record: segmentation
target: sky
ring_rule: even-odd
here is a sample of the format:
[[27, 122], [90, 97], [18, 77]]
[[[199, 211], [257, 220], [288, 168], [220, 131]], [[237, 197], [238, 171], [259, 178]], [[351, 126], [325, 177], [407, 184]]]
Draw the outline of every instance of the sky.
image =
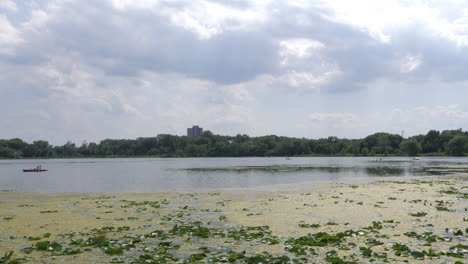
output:
[[387, 0], [310, 0], [275, 1], [271, 0], [186, 0], [20, 0], [0, 0], [0, 139], [20, 138], [28, 142], [43, 139], [53, 144], [96, 142], [108, 138], [125, 138], [150, 137], [162, 133], [185, 135], [187, 126], [198, 125], [217, 134], [226, 135], [247, 134], [253, 136], [272, 135], [312, 138], [332, 137], [361, 138], [376, 132], [403, 133], [405, 137], [426, 133], [430, 130], [468, 129], [468, 2], [460, 0], [413, 0], [409, 1]]

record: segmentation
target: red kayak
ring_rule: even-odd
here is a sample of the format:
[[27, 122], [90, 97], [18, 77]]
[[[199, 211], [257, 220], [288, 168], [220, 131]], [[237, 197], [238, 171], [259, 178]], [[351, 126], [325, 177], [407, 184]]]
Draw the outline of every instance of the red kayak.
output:
[[23, 169], [23, 172], [40, 172], [47, 171], [47, 169], [40, 169], [34, 168], [36, 169]]

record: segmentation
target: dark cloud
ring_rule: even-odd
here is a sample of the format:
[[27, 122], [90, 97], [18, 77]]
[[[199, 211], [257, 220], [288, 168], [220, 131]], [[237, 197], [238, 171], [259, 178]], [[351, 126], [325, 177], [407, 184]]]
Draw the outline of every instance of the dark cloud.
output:
[[[114, 9], [108, 1], [71, 1], [65, 3], [57, 10], [51, 10], [49, 22], [36, 32], [27, 32], [25, 43], [16, 50], [16, 55], [3, 59], [12, 63], [26, 63], [39, 64], [47, 59], [51, 54], [67, 56], [78, 54], [88, 63], [100, 68], [110, 75], [132, 76], [143, 70], [172, 73], [177, 72], [195, 78], [210, 80], [222, 84], [240, 83], [251, 80], [262, 74], [280, 75], [289, 69], [279, 68], [278, 41], [287, 38], [309, 38], [322, 42], [326, 48], [321, 51], [324, 58], [337, 65], [343, 74], [338, 78], [323, 86], [321, 90], [337, 92], [361, 89], [368, 83], [380, 78], [399, 78], [406, 79], [419, 76], [438, 74], [444, 79], [465, 80], [464, 67], [467, 61], [466, 49], [455, 49], [453, 42], [431, 36], [429, 30], [421, 30], [422, 25], [413, 25], [393, 36], [390, 43], [384, 43], [371, 37], [365, 32], [354, 27], [324, 19], [323, 14], [329, 15], [331, 11], [322, 9], [311, 9], [307, 10], [288, 6], [284, 4], [273, 4], [277, 11], [271, 13], [267, 23], [251, 30], [225, 31], [206, 39], [201, 39], [194, 33], [171, 23], [169, 18], [155, 10], [131, 8], [123, 10]], [[422, 55], [423, 62], [420, 69], [411, 73], [401, 73], [394, 64], [410, 54]], [[252, 4], [246, 1], [234, 1], [225, 5], [242, 9], [249, 8]], [[171, 8], [182, 3], [169, 3]], [[225, 4], [220, 1], [213, 1], [219, 4]]]
[[195, 34], [175, 25], [170, 24], [167, 17], [160, 16], [148, 10], [136, 10], [122, 11], [116, 10], [104, 2], [88, 1], [68, 2], [52, 15], [53, 16], [40, 32], [31, 32], [27, 37], [27, 42], [17, 49], [17, 55], [6, 59], [11, 62], [22, 63], [33, 63], [37, 64], [47, 59], [49, 54], [68, 56], [72, 54], [80, 54], [87, 62], [97, 66], [111, 74], [122, 75], [133, 75], [142, 70], [149, 70], [161, 72], [179, 72], [197, 78], [210, 80], [223, 84], [237, 83], [249, 80], [260, 74], [271, 72], [275, 66], [277, 53], [275, 46], [269, 37], [260, 32], [231, 31], [222, 33], [209, 39], [199, 39]]

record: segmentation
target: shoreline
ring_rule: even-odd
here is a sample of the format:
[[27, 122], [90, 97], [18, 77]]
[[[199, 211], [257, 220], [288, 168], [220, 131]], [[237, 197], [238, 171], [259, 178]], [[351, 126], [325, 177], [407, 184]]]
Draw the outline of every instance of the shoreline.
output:
[[438, 155], [432, 154], [421, 154], [416, 156], [398, 155], [389, 154], [385, 156], [386, 155], [380, 154], [372, 155], [332, 155], [310, 154], [286, 156], [205, 156], [201, 157], [193, 156], [97, 156], [75, 157], [32, 157], [10, 158], [6, 158], [0, 157], [0, 161], [5, 161], [12, 160], [10, 161], [23, 160], [49, 160], [80, 159], [186, 159], [227, 158], [283, 158], [287, 157], [292, 158], [337, 158], [406, 158], [410, 159], [417, 158], [467, 158], [468, 155], [462, 156], [450, 155], [442, 154]]
[[[327, 183], [299, 184], [283, 186], [274, 190], [224, 190], [199, 192], [101, 193], [50, 193], [0, 192], [0, 223], [3, 229], [0, 233], [0, 255], [13, 250], [12, 259], [23, 259], [33, 263], [51, 262], [58, 263], [70, 262], [79, 263], [108, 263], [113, 260], [117, 263], [138, 263], [144, 258], [162, 263], [175, 263], [180, 260], [195, 263], [219, 262], [232, 260], [237, 263], [254, 263], [255, 257], [268, 262], [289, 263], [294, 260], [299, 263], [316, 262], [324, 263], [367, 262], [372, 259], [375, 263], [409, 261], [413, 263], [423, 263], [429, 259], [431, 263], [440, 263], [461, 261], [468, 256], [466, 224], [468, 220], [468, 175], [458, 174], [447, 176], [435, 176], [408, 178], [398, 177]], [[95, 239], [103, 239], [100, 244]]]

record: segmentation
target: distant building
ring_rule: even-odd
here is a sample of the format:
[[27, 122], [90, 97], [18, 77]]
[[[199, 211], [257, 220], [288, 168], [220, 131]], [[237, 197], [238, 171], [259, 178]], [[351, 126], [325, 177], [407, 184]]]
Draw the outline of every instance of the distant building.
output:
[[199, 137], [201, 136], [203, 132], [203, 128], [202, 128], [198, 126], [193, 126], [192, 128], [188, 128], [187, 131], [187, 136], [190, 137]]

